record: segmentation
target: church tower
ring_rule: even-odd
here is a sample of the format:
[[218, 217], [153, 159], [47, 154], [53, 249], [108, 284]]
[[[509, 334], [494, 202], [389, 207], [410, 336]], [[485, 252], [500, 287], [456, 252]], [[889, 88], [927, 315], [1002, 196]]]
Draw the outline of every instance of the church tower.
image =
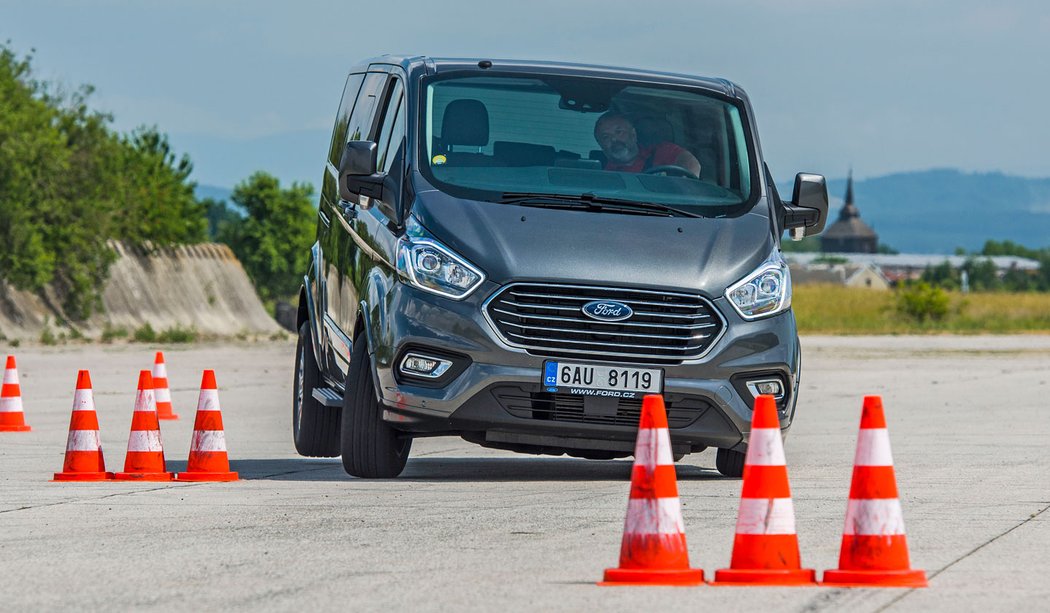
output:
[[878, 246], [878, 238], [873, 229], [860, 219], [860, 213], [854, 202], [852, 173], [851, 169], [848, 179], [844, 205], [840, 212], [838, 220], [825, 231], [821, 239], [821, 250], [826, 253], [876, 253]]

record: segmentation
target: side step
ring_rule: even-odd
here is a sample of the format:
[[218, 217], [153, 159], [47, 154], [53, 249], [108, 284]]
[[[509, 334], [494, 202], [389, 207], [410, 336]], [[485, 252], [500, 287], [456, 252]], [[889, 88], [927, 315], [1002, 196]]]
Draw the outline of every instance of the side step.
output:
[[343, 397], [338, 391], [332, 388], [322, 387], [315, 387], [312, 392], [312, 397], [325, 407], [342, 407], [343, 403]]

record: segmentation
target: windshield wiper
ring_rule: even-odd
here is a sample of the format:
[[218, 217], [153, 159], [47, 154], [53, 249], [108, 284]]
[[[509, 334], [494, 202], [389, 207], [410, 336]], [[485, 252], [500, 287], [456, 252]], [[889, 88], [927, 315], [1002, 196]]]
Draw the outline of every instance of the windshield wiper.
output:
[[697, 214], [661, 204], [597, 196], [591, 192], [578, 195], [543, 193], [517, 192], [504, 192], [499, 202], [506, 204], [512, 204], [550, 208], [574, 208], [596, 212], [609, 211], [659, 216], [699, 218], [703, 216]]

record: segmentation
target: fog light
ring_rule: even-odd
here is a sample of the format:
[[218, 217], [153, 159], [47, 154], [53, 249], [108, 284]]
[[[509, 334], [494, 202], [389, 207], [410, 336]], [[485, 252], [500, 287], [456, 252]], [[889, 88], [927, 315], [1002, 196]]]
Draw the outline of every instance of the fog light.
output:
[[777, 399], [782, 398], [784, 393], [783, 386], [779, 379], [770, 379], [766, 380], [757, 380], [748, 382], [747, 387], [753, 396], [764, 395], [770, 395]]
[[414, 353], [410, 353], [405, 355], [401, 363], [400, 370], [403, 374], [434, 379], [441, 377], [452, 365], [451, 361], [434, 357], [430, 357]]

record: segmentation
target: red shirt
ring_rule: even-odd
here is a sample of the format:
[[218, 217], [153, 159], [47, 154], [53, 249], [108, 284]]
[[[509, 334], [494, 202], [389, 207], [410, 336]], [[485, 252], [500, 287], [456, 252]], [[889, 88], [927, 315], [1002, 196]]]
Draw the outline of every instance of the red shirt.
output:
[[640, 148], [637, 156], [632, 162], [624, 164], [618, 163], [610, 160], [606, 162], [605, 169], [614, 171], [629, 172], [641, 172], [648, 168], [665, 165], [675, 165], [679, 155], [686, 150], [670, 141], [666, 141], [658, 144]]

